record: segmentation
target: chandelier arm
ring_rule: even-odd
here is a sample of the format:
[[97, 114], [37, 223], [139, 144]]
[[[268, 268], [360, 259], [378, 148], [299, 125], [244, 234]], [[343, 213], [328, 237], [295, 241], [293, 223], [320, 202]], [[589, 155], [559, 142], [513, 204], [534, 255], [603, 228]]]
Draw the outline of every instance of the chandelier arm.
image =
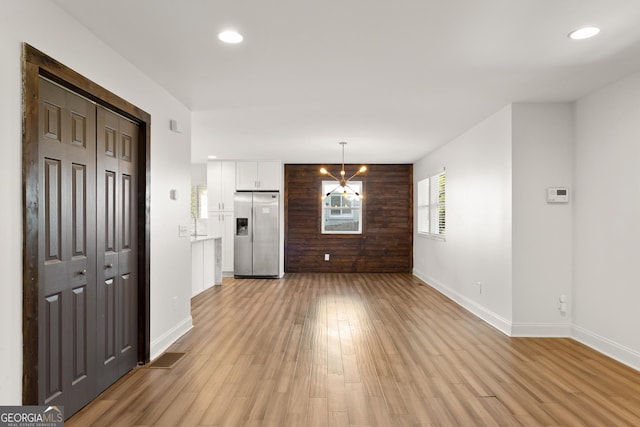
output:
[[360, 197], [360, 194], [356, 191], [350, 186], [347, 184], [345, 184], [345, 187], [348, 188], [355, 194], [359, 197]]
[[337, 186], [328, 192], [326, 194], [327, 197], [337, 189], [341, 187], [341, 185], [337, 185]]
[[347, 182], [349, 181], [361, 173], [359, 169], [358, 171], [351, 176], [351, 177], [346, 180]]
[[326, 174], [332, 178], [339, 182], [340, 180], [340, 179], [331, 174], [328, 170]]

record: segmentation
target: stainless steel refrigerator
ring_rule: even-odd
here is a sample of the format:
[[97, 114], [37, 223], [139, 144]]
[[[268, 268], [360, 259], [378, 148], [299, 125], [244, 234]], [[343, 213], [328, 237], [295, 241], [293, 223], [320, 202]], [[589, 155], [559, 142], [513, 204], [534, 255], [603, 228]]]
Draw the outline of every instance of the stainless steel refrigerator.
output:
[[278, 277], [279, 273], [279, 192], [236, 192], [234, 199], [234, 217], [235, 221], [234, 244], [234, 277]]

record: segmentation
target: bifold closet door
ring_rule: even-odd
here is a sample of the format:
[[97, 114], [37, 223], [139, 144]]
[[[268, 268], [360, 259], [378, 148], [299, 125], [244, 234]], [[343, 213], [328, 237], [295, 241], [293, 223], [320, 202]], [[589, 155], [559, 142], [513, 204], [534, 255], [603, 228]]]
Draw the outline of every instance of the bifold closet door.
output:
[[138, 135], [138, 128], [136, 124], [102, 107], [97, 107], [97, 299], [97, 326], [98, 382], [99, 389], [105, 389], [137, 364], [137, 324], [138, 320], [137, 299], [138, 295], [137, 280], [137, 239], [135, 219], [137, 215], [136, 171]]
[[38, 337], [39, 401], [47, 405], [64, 405], [67, 415], [77, 411], [96, 395], [96, 242], [95, 238], [96, 220], [96, 126], [96, 108], [93, 103], [44, 79], [40, 79], [39, 122], [39, 214], [38, 251], [40, 264]]
[[39, 277], [38, 360], [38, 399], [40, 404], [65, 406], [65, 416], [72, 415], [137, 364], [138, 321], [137, 234], [137, 195], [136, 188], [137, 172], [138, 128], [136, 124], [84, 98], [41, 77], [39, 91], [39, 214], [38, 251], [41, 268]]

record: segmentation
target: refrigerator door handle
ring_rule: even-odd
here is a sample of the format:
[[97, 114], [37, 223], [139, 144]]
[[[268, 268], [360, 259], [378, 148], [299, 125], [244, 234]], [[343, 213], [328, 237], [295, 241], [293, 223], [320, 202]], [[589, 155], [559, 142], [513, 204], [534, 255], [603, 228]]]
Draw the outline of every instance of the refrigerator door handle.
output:
[[251, 226], [250, 231], [251, 229], [250, 238], [250, 242], [253, 243], [254, 241], [254, 233], [255, 221], [254, 208], [252, 205], [251, 210]]

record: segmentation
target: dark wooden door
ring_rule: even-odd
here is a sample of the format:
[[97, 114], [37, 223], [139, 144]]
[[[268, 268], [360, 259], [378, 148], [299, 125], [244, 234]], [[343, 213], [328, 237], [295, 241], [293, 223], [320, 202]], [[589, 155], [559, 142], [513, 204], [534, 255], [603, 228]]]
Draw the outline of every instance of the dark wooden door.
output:
[[97, 186], [98, 191], [97, 208], [97, 289], [98, 387], [104, 389], [137, 365], [137, 249], [136, 223], [137, 209], [136, 179], [138, 132], [136, 124], [102, 107], [97, 107]]
[[40, 379], [38, 392], [40, 403], [50, 405], [64, 405], [66, 414], [71, 414], [83, 406], [95, 396], [96, 384], [96, 317], [96, 241], [95, 237], [96, 219], [95, 179], [96, 167], [96, 139], [95, 104], [46, 80], [40, 78], [39, 153], [40, 186], [39, 197], [39, 261], [43, 272], [40, 276], [38, 338]]
[[39, 345], [39, 404], [64, 405], [66, 417], [72, 415], [136, 365], [138, 360], [138, 318], [137, 227], [135, 220], [137, 213], [137, 158], [138, 130], [137, 125], [45, 79], [40, 79], [39, 166], [41, 173], [39, 199], [39, 260], [43, 272], [40, 276], [38, 335]]

